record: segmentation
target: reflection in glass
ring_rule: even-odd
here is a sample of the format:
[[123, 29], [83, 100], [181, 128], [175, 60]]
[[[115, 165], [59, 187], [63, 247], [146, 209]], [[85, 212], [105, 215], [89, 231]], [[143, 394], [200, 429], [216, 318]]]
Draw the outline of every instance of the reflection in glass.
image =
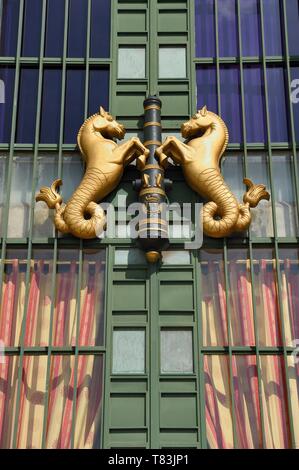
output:
[[284, 67], [271, 66], [267, 66], [268, 100], [268, 111], [270, 118], [271, 142], [286, 142], [289, 140], [287, 115], [284, 72], [285, 74]]
[[0, 153], [0, 237], [2, 236], [3, 232], [3, 219], [5, 203], [5, 182], [6, 166], [7, 156], [5, 155], [1, 155]]
[[[53, 217], [53, 212], [43, 201], [39, 201], [34, 203], [34, 212], [33, 233], [33, 237], [53, 237], [55, 233]], [[41, 155], [38, 157], [37, 176], [37, 180], [36, 191], [38, 191], [41, 187], [45, 186], [49, 186], [49, 184], [57, 178], [57, 154], [53, 155]]]
[[63, 155], [63, 165], [62, 169], [63, 179], [63, 185], [61, 189], [62, 196], [64, 201], [68, 200], [79, 185], [83, 177], [84, 173], [84, 167], [82, 158], [79, 154], [75, 153], [71, 154]]
[[124, 329], [118, 328], [113, 331], [113, 363], [112, 370], [113, 374], [143, 374], [145, 371], [145, 329]]
[[280, 248], [279, 252], [281, 281], [282, 295], [283, 320], [284, 324], [286, 346], [295, 347], [297, 342], [299, 347], [299, 253], [297, 248]]
[[225, 57], [229, 56], [231, 57], [239, 55], [238, 48], [238, 32], [236, 0], [221, 0], [218, 4], [218, 23], [219, 45], [219, 55]]
[[170, 47], [160, 46], [159, 51], [159, 78], [186, 78], [186, 47]]
[[173, 328], [169, 329], [163, 328], [160, 333], [161, 349], [161, 373], [167, 374], [176, 373], [193, 373], [193, 335], [191, 329], [175, 329]]
[[7, 236], [10, 238], [18, 238], [27, 237], [29, 233], [30, 223], [30, 212], [32, 188], [32, 174], [33, 162], [32, 156], [23, 155], [21, 156], [17, 156], [13, 158], [13, 163], [12, 180], [9, 205], [8, 231]]
[[6, 67], [0, 67], [0, 143], [9, 143], [11, 138], [11, 124], [13, 105], [14, 85], [15, 71], [13, 68], [5, 66]]

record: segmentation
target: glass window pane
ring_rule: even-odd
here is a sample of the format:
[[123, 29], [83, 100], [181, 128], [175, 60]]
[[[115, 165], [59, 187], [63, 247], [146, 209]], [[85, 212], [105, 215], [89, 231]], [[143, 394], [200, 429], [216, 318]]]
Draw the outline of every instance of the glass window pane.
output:
[[2, 236], [3, 232], [3, 219], [2, 221], [5, 202], [5, 184], [6, 168], [7, 156], [5, 155], [1, 155], [0, 153], [0, 237]]
[[[294, 361], [294, 356], [288, 356], [288, 369], [289, 383], [291, 399], [291, 405], [292, 415], [294, 423], [295, 447], [297, 450], [299, 447], [299, 399], [298, 401], [299, 393], [299, 361]], [[298, 359], [298, 353], [297, 356]], [[297, 345], [298, 347], [298, 342]]]
[[83, 257], [82, 282], [81, 287], [80, 327], [79, 340], [80, 346], [98, 346], [103, 344], [104, 336], [104, 315], [105, 279], [106, 253], [104, 249], [99, 250], [84, 250]]
[[143, 374], [145, 371], [145, 330], [141, 329], [119, 329], [114, 329], [113, 336], [113, 365], [112, 370], [113, 374]]
[[145, 78], [146, 69], [145, 64], [145, 47], [120, 47], [118, 51], [118, 78], [129, 79], [140, 79]]
[[160, 337], [161, 345], [161, 373], [193, 373], [193, 336], [192, 329], [170, 329], [162, 328]]
[[222, 159], [221, 165], [222, 169], [222, 173], [225, 181], [228, 185], [240, 203], [246, 190], [246, 189], [243, 183], [243, 160], [242, 155], [234, 155], [226, 154]]
[[77, 304], [78, 265], [79, 254], [77, 250], [60, 249], [58, 253], [56, 280], [56, 295], [54, 311], [53, 327], [52, 342], [54, 346], [72, 346], [76, 345], [76, 341], [77, 333], [76, 328], [78, 311]]
[[129, 249], [116, 249], [115, 252], [115, 265], [119, 265], [146, 264], [145, 252], [139, 249], [131, 248]]
[[62, 73], [61, 69], [49, 68], [44, 70], [41, 116], [40, 143], [56, 143], [59, 141], [60, 121], [61, 97], [61, 87]]
[[95, 69], [91, 68], [89, 75], [89, 98], [88, 115], [91, 116], [99, 111], [100, 106], [103, 106], [107, 111], [109, 108], [109, 69]]
[[186, 47], [159, 47], [159, 78], [186, 78]]
[[39, 0], [25, 0], [24, 18], [23, 31], [22, 55], [25, 56], [38, 57], [40, 53], [40, 40], [41, 30], [42, 8], [43, 3]]
[[196, 57], [206, 57], [215, 56], [215, 29], [214, 6], [214, 0], [195, 0], [195, 17], [196, 39]]
[[20, 84], [18, 108], [17, 129], [17, 143], [34, 143], [35, 137], [35, 133], [37, 105], [38, 76], [38, 69], [26, 68], [22, 68], [20, 74]]
[[220, 76], [221, 103], [222, 117], [228, 128], [231, 143], [238, 143], [243, 141], [242, 130], [242, 122], [241, 115], [242, 117], [241, 100], [240, 77], [239, 67], [234, 66], [224, 67], [221, 67]]
[[236, 56], [239, 54], [238, 49], [238, 34], [237, 15], [236, 4], [235, 0], [221, 0], [218, 4], [218, 22], [219, 44], [219, 52], [220, 56]]
[[267, 69], [268, 94], [270, 123], [271, 139], [272, 142], [286, 142], [289, 140], [287, 115], [286, 100], [284, 76], [284, 69], [281, 67], [269, 66]]
[[48, 0], [47, 13], [46, 27], [45, 42], [45, 56], [50, 57], [61, 57], [63, 54], [64, 23], [65, 9], [65, 2], [58, 0]]
[[85, 0], [70, 0], [69, 7], [69, 18], [68, 41], [68, 57], [86, 57], [86, 47], [87, 25], [87, 12], [88, 2]]
[[262, 381], [262, 385], [261, 389], [264, 418], [266, 444], [266, 448], [272, 449], [291, 448], [291, 443], [287, 404], [287, 398], [284, 360], [283, 356], [267, 356], [261, 355], [260, 360]]
[[75, 144], [77, 140], [77, 135], [80, 128], [83, 123], [84, 119], [85, 84], [85, 69], [68, 69], [66, 75], [66, 86], [65, 109], [64, 136], [64, 143]]
[[297, 248], [280, 248], [279, 252], [281, 280], [283, 317], [285, 334], [286, 345], [292, 347], [299, 346], [299, 252]]
[[202, 313], [203, 341], [204, 346], [224, 346], [228, 344], [226, 310], [226, 298], [224, 273], [223, 254], [219, 251], [213, 250], [205, 250], [201, 249], [199, 253], [201, 269], [201, 282], [202, 302], [201, 309]]
[[271, 56], [282, 55], [282, 38], [281, 23], [282, 19], [280, 13], [280, 4], [279, 0], [268, 0], [263, 2], [264, 33], [266, 55]]
[[[44, 201], [34, 202], [34, 218], [33, 237], [53, 237], [55, 234], [53, 219], [53, 212], [47, 205]], [[42, 155], [38, 157], [37, 175], [37, 179], [36, 192], [38, 192], [40, 188], [44, 186], [49, 187], [52, 183], [57, 177], [58, 168], [57, 165], [57, 155]]]
[[291, 68], [291, 88], [292, 92], [291, 95], [291, 99], [293, 111], [294, 121], [294, 125], [295, 129], [294, 129], [296, 141], [298, 145], [299, 143], [299, 67], [293, 66]]
[[83, 161], [80, 155], [76, 153], [72, 155], [63, 155], [63, 185], [61, 188], [62, 197], [65, 202], [71, 197], [73, 193], [79, 185], [82, 179], [84, 174], [84, 170]]
[[20, 341], [22, 322], [24, 313], [24, 309], [26, 282], [27, 256], [27, 251], [18, 249], [8, 249], [6, 252], [6, 257], [4, 263], [4, 274], [1, 287], [2, 293], [0, 308], [0, 338], [7, 347], [20, 345]]
[[110, 34], [111, 12], [111, 0], [92, 0], [91, 23], [91, 48], [90, 53], [91, 57], [101, 57], [105, 58], [110, 56]]
[[261, 67], [257, 66], [244, 66], [244, 83], [245, 105], [246, 132], [247, 142], [253, 143], [262, 142], [266, 142], [267, 138], [265, 107], [264, 98], [265, 100], [263, 76]]
[[[17, 40], [18, 30], [19, 8], [20, 3], [19, 0], [5, 0], [0, 4], [0, 56], [16, 56]], [[1, 11], [2, 6], [2, 13]]]
[[288, 33], [289, 51], [290, 55], [299, 55], [299, 44], [298, 40], [299, 22], [299, 7], [298, 0], [289, 0], [285, 2], [286, 6], [287, 17], [288, 29]]
[[217, 98], [217, 87], [216, 68], [213, 66], [207, 66], [203, 67], [201, 66], [196, 68], [197, 90], [197, 105], [198, 109], [201, 109], [203, 105], [207, 105], [208, 109], [216, 113], [218, 109]]
[[8, 67], [0, 67], [0, 143], [9, 143], [11, 136], [11, 125], [13, 102], [15, 71], [13, 68]]
[[8, 230], [7, 236], [10, 238], [18, 238], [27, 237], [29, 233], [30, 219], [30, 210], [32, 190], [32, 173], [33, 165], [32, 156], [23, 155], [14, 157], [13, 162], [12, 183], [10, 195], [9, 209]]
[[296, 205], [296, 201], [294, 187], [294, 178], [292, 170], [292, 163], [290, 155], [276, 155], [278, 154], [272, 156], [273, 162], [273, 183], [275, 187], [275, 199], [276, 215], [278, 236], [282, 237], [297, 236], [299, 232], [298, 225], [298, 211]]
[[261, 51], [261, 44], [260, 23], [259, 4], [259, 0], [246, 0], [240, 2], [241, 27], [242, 37], [242, 42], [243, 56], [259, 56]]
[[[274, 237], [272, 210], [272, 201], [262, 200], [255, 209], [251, 209], [252, 219], [250, 229], [253, 237]], [[247, 159], [248, 171], [248, 177], [256, 184], [264, 184], [270, 192], [270, 182], [266, 154], [256, 155], [249, 154]]]
[[190, 252], [187, 250], [168, 250], [170, 251], [166, 251], [162, 252], [162, 263], [165, 265], [174, 265], [178, 264], [179, 265], [190, 264], [191, 261], [190, 256]]

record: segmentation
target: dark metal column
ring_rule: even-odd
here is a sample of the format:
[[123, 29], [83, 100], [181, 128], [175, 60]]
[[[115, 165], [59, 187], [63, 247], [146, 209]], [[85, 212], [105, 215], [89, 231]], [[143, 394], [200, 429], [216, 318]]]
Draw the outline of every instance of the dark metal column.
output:
[[139, 225], [139, 236], [138, 243], [146, 252], [146, 257], [149, 263], [156, 263], [161, 257], [161, 251], [166, 249], [169, 245], [168, 232], [168, 224], [166, 218], [166, 200], [164, 174], [164, 169], [159, 164], [156, 158], [155, 153], [156, 148], [160, 146], [162, 137], [161, 124], [161, 102], [159, 98], [155, 96], [150, 96], [144, 102], [144, 146], [150, 150], [150, 154], [143, 168], [141, 168], [141, 187], [139, 195], [139, 199], [144, 205], [141, 219]]

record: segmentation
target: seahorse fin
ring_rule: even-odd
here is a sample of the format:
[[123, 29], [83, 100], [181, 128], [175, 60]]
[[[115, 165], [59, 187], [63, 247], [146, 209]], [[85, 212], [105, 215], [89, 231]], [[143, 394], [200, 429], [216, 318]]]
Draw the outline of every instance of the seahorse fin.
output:
[[60, 205], [62, 203], [62, 199], [61, 195], [57, 192], [57, 190], [62, 183], [62, 179], [57, 179], [52, 183], [51, 187], [42, 187], [39, 192], [36, 196], [36, 202], [40, 201], [44, 201], [48, 206], [49, 208], [54, 209], [57, 203], [58, 204]]
[[262, 184], [255, 184], [248, 178], [244, 178], [243, 183], [248, 187], [248, 191], [244, 194], [243, 199], [244, 204], [248, 203], [251, 208], [253, 208], [257, 206], [262, 199], [270, 201], [270, 195], [268, 191], [266, 190], [266, 186]]

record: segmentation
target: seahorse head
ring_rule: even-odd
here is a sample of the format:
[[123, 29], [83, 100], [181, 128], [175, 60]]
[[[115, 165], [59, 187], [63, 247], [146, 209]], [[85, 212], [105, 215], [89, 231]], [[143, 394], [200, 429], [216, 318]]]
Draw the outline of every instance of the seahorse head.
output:
[[107, 113], [101, 105], [98, 115], [97, 113], [94, 118], [92, 122], [94, 131], [100, 132], [102, 136], [109, 139], [116, 138], [120, 140], [124, 138], [126, 132], [124, 126], [118, 123], [108, 111]]

